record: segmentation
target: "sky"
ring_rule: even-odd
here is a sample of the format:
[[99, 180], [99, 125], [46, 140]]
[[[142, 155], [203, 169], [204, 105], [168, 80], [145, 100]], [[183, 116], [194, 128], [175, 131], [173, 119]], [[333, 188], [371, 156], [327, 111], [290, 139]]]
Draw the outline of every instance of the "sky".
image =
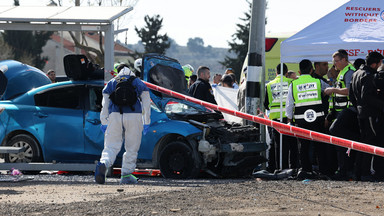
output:
[[[246, 0], [195, 0], [191, 1], [185, 0], [139, 0], [134, 8], [134, 10], [128, 13], [121, 23], [119, 28], [128, 28], [127, 33], [122, 33], [117, 36], [123, 43], [126, 37], [129, 44], [137, 43], [139, 39], [135, 31], [135, 27], [141, 28], [145, 26], [144, 17], [147, 15], [151, 16], [158, 15], [163, 18], [163, 26], [159, 34], [166, 34], [171, 38], [175, 40], [177, 44], [184, 46], [187, 44], [189, 38], [199, 37], [203, 39], [205, 46], [228, 48], [228, 41], [232, 41], [232, 36], [237, 30], [236, 24], [245, 24], [240, 18], [245, 18], [244, 13], [249, 10], [249, 5]], [[312, 23], [349, 1], [350, 0], [267, 0], [267, 8], [266, 12], [267, 24], [265, 28], [266, 36], [275, 36], [288, 37], [301, 30]], [[20, 5], [25, 6], [45, 6], [50, 0], [20, 0]], [[13, 0], [0, 0], [0, 6], [9, 6], [13, 5]], [[73, 5], [74, 0], [63, 0], [65, 6]], [[80, 0], [85, 3], [91, 0]]]

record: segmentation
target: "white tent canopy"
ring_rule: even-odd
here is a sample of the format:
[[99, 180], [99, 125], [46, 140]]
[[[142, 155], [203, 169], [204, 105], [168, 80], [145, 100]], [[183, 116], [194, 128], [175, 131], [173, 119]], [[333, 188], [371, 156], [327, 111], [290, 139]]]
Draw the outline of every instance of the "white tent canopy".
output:
[[346, 49], [349, 55], [349, 59], [353, 61], [358, 58], [364, 58], [370, 51], [377, 51], [384, 55], [384, 0], [351, 0], [332, 12], [310, 25], [291, 37], [282, 42], [281, 47], [281, 62], [288, 63], [297, 63], [304, 59], [308, 59], [314, 62], [320, 62], [324, 61], [329, 62], [332, 60], [332, 54], [339, 49]]

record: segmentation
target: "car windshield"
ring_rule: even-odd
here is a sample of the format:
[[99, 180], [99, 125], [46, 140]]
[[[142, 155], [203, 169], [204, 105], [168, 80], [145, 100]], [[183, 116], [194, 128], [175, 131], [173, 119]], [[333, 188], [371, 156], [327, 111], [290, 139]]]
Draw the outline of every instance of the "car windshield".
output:
[[166, 104], [165, 109], [166, 114], [198, 114], [200, 111], [193, 107], [183, 103], [172, 101], [171, 101]]

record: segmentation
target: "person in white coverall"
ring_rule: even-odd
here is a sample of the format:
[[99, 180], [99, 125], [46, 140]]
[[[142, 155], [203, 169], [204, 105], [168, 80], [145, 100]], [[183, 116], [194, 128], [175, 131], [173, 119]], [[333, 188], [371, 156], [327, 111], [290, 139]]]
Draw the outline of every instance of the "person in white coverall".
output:
[[142, 133], [145, 135], [148, 130], [150, 122], [150, 97], [149, 90], [145, 84], [138, 78], [134, 79], [132, 84], [135, 88], [138, 98], [133, 111], [130, 106], [122, 106], [122, 115], [120, 112], [119, 106], [115, 105], [109, 98], [111, 93], [115, 90], [117, 83], [117, 77], [124, 77], [128, 79], [131, 76], [136, 76], [125, 64], [118, 67], [118, 72], [117, 76], [109, 81], [102, 91], [103, 98], [102, 103], [102, 109], [100, 114], [101, 128], [105, 133], [104, 146], [100, 160], [96, 166], [95, 175], [95, 181], [100, 184], [104, 184], [106, 176], [107, 168], [112, 166], [124, 142], [125, 146], [125, 152], [123, 155], [120, 184], [136, 184], [138, 181], [136, 177], [131, 174], [135, 170], [138, 152], [141, 143]]

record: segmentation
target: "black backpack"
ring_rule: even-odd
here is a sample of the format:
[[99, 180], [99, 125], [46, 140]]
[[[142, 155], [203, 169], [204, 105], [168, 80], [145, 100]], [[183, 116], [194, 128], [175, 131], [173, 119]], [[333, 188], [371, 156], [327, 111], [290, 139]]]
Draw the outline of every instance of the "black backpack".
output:
[[115, 105], [119, 106], [120, 111], [121, 115], [123, 113], [122, 108], [124, 106], [129, 106], [134, 112], [134, 106], [136, 103], [138, 99], [136, 91], [136, 87], [132, 84], [133, 80], [137, 77], [133, 76], [129, 76], [131, 77], [128, 79], [124, 77], [115, 78], [117, 79], [117, 84], [115, 89], [109, 97]]

